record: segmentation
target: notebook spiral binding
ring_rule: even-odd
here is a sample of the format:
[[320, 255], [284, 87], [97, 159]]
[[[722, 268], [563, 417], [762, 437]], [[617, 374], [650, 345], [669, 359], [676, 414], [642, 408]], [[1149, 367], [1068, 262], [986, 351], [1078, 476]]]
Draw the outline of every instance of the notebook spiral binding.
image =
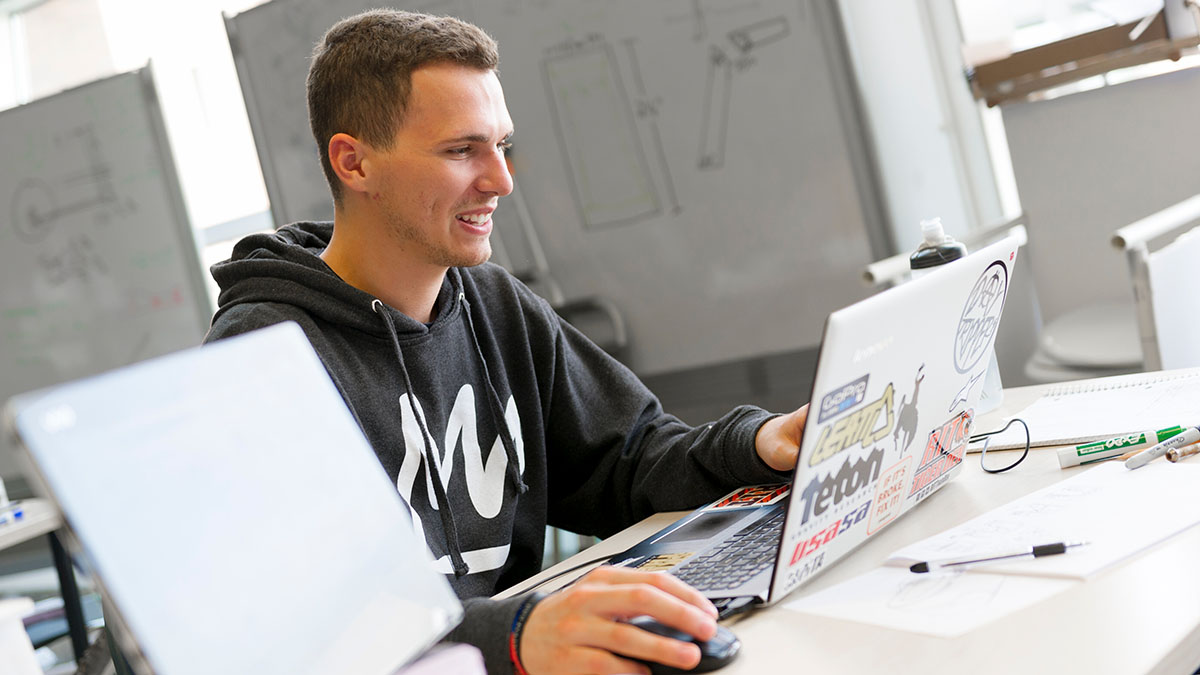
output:
[[1167, 371], [1156, 371], [1073, 382], [1064, 383], [1046, 390], [1043, 397], [1060, 397], [1078, 394], [1135, 388], [1191, 379], [1200, 379], [1200, 368], [1191, 368]]

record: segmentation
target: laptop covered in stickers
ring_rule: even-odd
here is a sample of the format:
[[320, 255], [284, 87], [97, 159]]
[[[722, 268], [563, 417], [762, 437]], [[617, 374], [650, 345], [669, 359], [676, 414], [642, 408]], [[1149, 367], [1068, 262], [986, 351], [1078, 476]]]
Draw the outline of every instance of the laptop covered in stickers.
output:
[[884, 291], [829, 315], [825, 326], [798, 463], [790, 484], [744, 487], [693, 512], [613, 558], [613, 564], [673, 573], [724, 607], [777, 602], [947, 484], [961, 471], [983, 382], [1010, 284], [1019, 242], [1012, 236], [902, 285]]

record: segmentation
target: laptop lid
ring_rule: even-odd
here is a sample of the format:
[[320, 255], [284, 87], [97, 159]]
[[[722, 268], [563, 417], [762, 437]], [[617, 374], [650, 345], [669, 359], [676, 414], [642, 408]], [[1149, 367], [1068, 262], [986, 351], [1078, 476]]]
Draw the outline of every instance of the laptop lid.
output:
[[390, 673], [439, 639], [461, 618], [462, 608], [443, 575], [434, 572], [426, 545], [413, 534], [409, 513], [300, 328], [291, 322], [156, 359], [85, 380], [12, 399], [6, 411], [36, 490], [57, 502], [69, 529], [69, 543], [115, 608], [126, 651], [139, 671], [166, 673]]
[[1011, 236], [975, 253], [829, 315], [815, 373], [810, 408], [791, 491], [768, 602], [777, 601], [938, 490], [960, 472], [984, 378], [987, 369], [1020, 243]]
[[[958, 473], [1004, 303], [1019, 242], [1011, 237], [912, 282], [878, 294], [831, 314], [825, 326], [799, 460], [790, 485], [746, 486], [692, 512], [616, 556], [613, 564], [649, 570], [669, 570], [712, 599], [752, 597], [762, 602], [776, 602], [938, 489]], [[757, 548], [779, 511], [786, 511], [786, 522], [772, 532], [770, 552], [758, 553]], [[769, 556], [766, 570], [746, 561], [746, 554]]]

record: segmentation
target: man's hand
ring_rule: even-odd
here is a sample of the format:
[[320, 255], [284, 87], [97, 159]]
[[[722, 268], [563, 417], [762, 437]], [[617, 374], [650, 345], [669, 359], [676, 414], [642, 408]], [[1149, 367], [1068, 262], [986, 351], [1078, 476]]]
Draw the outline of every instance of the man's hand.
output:
[[809, 406], [806, 404], [791, 413], [774, 418], [765, 423], [758, 431], [755, 443], [757, 453], [768, 466], [778, 471], [790, 471], [795, 467]]
[[663, 623], [705, 640], [715, 637], [717, 609], [698, 592], [671, 575], [605, 565], [590, 572], [573, 585], [541, 600], [530, 613], [520, 639], [520, 660], [530, 675], [580, 673], [650, 673], [646, 666], [621, 656], [657, 662], [689, 670], [700, 662], [700, 651], [696, 645], [656, 635], [622, 621], [641, 615], [649, 615]]

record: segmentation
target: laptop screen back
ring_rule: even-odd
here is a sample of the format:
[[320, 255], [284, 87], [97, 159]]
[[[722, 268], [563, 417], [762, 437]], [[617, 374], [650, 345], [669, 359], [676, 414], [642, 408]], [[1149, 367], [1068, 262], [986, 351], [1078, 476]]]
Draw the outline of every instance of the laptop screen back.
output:
[[58, 503], [78, 547], [149, 668], [162, 673], [389, 673], [442, 636], [461, 617], [461, 608], [443, 576], [432, 571], [425, 545], [413, 535], [408, 512], [299, 327], [284, 324], [14, 400], [8, 412], [30, 460], [35, 486]]
[[941, 267], [920, 278], [878, 294], [830, 315], [823, 338], [809, 411], [770, 596], [777, 600], [828, 566], [950, 481], [960, 471], [1020, 242], [1010, 236], [971, 255]]

